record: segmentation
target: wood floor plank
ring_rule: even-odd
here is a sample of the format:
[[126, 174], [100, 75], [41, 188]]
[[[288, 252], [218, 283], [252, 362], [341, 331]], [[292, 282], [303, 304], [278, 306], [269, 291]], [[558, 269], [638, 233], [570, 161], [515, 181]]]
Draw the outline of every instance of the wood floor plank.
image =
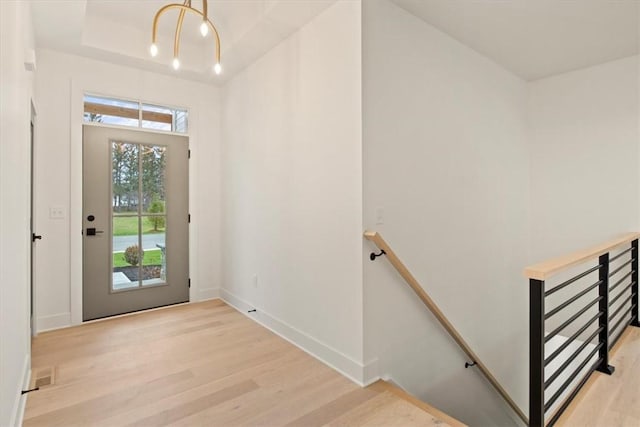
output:
[[69, 406], [47, 412], [38, 416], [34, 416], [25, 421], [25, 426], [30, 426], [34, 427], [39, 426], [64, 426], [68, 424], [70, 419], [78, 419], [83, 423], [90, 424], [92, 420], [112, 411], [121, 411], [122, 407], [127, 405], [131, 399], [142, 392], [144, 388], [162, 388], [177, 382], [184, 381], [193, 377], [193, 375], [190, 371], [186, 370], [171, 375], [165, 376], [149, 383], [135, 385], [122, 392], [117, 393], [110, 396], [100, 396], [85, 400]]
[[312, 411], [286, 424], [287, 427], [308, 427], [321, 426], [332, 421], [346, 413], [353, 408], [371, 399], [377, 395], [375, 391], [368, 389], [360, 389], [351, 391]]
[[256, 389], [258, 386], [255, 382], [248, 380], [215, 392], [191, 401], [187, 402], [180, 406], [163, 411], [128, 425], [132, 427], [159, 426], [165, 426], [175, 421], [214, 406], [241, 395]]
[[172, 425], [176, 427], [187, 427], [197, 425], [207, 425], [214, 419], [217, 426], [231, 426], [254, 425], [251, 421], [256, 415], [266, 413], [283, 402], [292, 402], [297, 395], [308, 392], [309, 389], [323, 383], [330, 382], [336, 373], [325, 370], [312, 369], [300, 375], [294, 375], [289, 377], [288, 373], [276, 384], [270, 384], [266, 386], [262, 386], [254, 391], [227, 402], [214, 408], [210, 408]]
[[382, 388], [361, 388], [335, 371], [222, 302], [215, 300], [201, 303], [181, 305], [88, 323], [84, 325], [41, 334], [32, 341], [32, 368], [56, 367], [56, 383], [29, 394], [23, 426], [76, 426], [109, 427], [130, 425], [150, 427], [170, 425], [178, 427], [209, 426], [308, 426], [337, 425], [350, 419], [356, 425], [404, 425], [400, 423], [426, 422], [431, 419], [425, 411], [409, 401]]
[[370, 426], [391, 427], [395, 426], [400, 427], [445, 427], [450, 425], [440, 419], [426, 412], [412, 410], [411, 403], [397, 398], [393, 393], [385, 392], [369, 400], [328, 424], [327, 427], [359, 427]]
[[378, 419], [378, 413], [385, 407], [398, 400], [388, 393], [382, 392], [372, 398], [353, 408], [349, 411], [325, 424], [328, 427], [344, 427], [360, 425], [365, 425], [374, 420]]
[[452, 427], [462, 427], [465, 425], [456, 419], [423, 401], [420, 400], [398, 387], [390, 383], [383, 381], [378, 381], [372, 385], [372, 388], [376, 388], [395, 395], [412, 404], [423, 409], [424, 412], [430, 414], [442, 423], [449, 425]]
[[[59, 384], [54, 387], [44, 389], [29, 398], [37, 401], [33, 410], [38, 411], [43, 406], [41, 400], [49, 398], [49, 402], [54, 408], [50, 406], [45, 409], [50, 411], [56, 407], [67, 406], [89, 398], [121, 393], [127, 389], [131, 383], [146, 383], [161, 375], [167, 375], [188, 366], [200, 376], [199, 381], [211, 380], [213, 376], [220, 376], [227, 375], [230, 370], [235, 370], [259, 362], [266, 352], [273, 357], [278, 357], [278, 347], [273, 344], [259, 342], [261, 347], [253, 346], [253, 351], [237, 355], [237, 348], [212, 348], [195, 359], [189, 359], [184, 349], [189, 347], [175, 347], [176, 357], [170, 357], [167, 364], [161, 360], [146, 361], [144, 357], [149, 355], [143, 352], [137, 359], [138, 365], [122, 367], [115, 358], [112, 369], [100, 374], [93, 375], [93, 369], [88, 369], [87, 376], [84, 380], [67, 384]], [[27, 410], [27, 419], [34, 414], [32, 410]], [[180, 362], [180, 358], [189, 360], [189, 363]], [[77, 393], [70, 393], [65, 390], [73, 390]], [[204, 366], [204, 370], [198, 370], [199, 366]]]
[[333, 377], [322, 382], [316, 383], [307, 383], [304, 391], [295, 395], [289, 397], [289, 399], [279, 401], [266, 411], [257, 414], [247, 420], [245, 425], [252, 426], [283, 426], [305, 415], [330, 402], [338, 396], [354, 391], [354, 384], [350, 384], [342, 378]]
[[596, 427], [640, 426], [640, 328], [629, 327], [611, 352], [610, 362], [616, 369], [613, 375], [609, 376], [595, 371], [584, 387], [557, 422], [556, 426], [573, 427], [591, 426]]
[[375, 413], [375, 417], [371, 418], [366, 422], [351, 424], [355, 426], [374, 426], [397, 427], [445, 427], [449, 425], [440, 419], [423, 411], [413, 411], [410, 403], [400, 400], [395, 400], [391, 403], [383, 407]]
[[[279, 356], [274, 358], [263, 358], [264, 362], [254, 358], [251, 364], [245, 369], [241, 369], [230, 375], [218, 375], [219, 369], [201, 370], [201, 374], [196, 374], [193, 380], [180, 384], [170, 390], [148, 390], [129, 405], [103, 419], [95, 419], [94, 427], [106, 426], [105, 427], [125, 425], [165, 410], [178, 407], [206, 395], [231, 386], [240, 382], [252, 380], [262, 372], [266, 372], [276, 369], [281, 369], [282, 364], [287, 362], [287, 357]], [[191, 423], [187, 425], [206, 425], [207, 423], [199, 424]], [[206, 409], [204, 407], [198, 414]]]
[[[52, 388], [46, 388], [29, 398], [37, 401], [33, 411], [27, 411], [27, 419], [39, 411], [50, 411], [56, 407], [67, 406], [89, 398], [121, 393], [130, 387], [130, 383], [139, 383], [146, 384], [159, 376], [171, 374], [176, 371], [189, 367], [198, 377], [197, 381], [208, 381], [227, 374], [231, 371], [260, 362], [266, 353], [270, 357], [275, 358], [279, 356], [278, 347], [271, 343], [260, 343], [260, 347], [254, 345], [253, 351], [237, 355], [237, 348], [213, 348], [196, 358], [188, 358], [184, 351], [185, 347], [175, 347], [176, 357], [165, 355], [169, 360], [147, 360], [143, 357], [149, 353], [141, 353], [142, 358], [134, 358], [138, 363], [132, 366], [123, 362], [119, 363], [118, 359], [112, 360], [112, 368], [95, 374], [93, 367], [87, 369], [86, 377], [80, 381], [76, 379], [70, 383], [62, 382]], [[44, 405], [42, 400], [49, 399], [49, 406]], [[74, 390], [76, 393], [68, 393], [63, 390]], [[236, 343], [242, 345], [243, 341], [236, 341]], [[63, 365], [60, 371], [64, 371]]]

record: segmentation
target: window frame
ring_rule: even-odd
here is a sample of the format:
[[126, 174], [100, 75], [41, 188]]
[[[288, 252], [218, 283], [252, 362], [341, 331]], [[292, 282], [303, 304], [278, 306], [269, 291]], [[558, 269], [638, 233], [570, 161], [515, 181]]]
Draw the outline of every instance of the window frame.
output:
[[[101, 94], [94, 92], [83, 92], [83, 98], [82, 121], [83, 125], [123, 129], [128, 129], [136, 131], [153, 132], [165, 134], [184, 136], [189, 137], [190, 133], [190, 124], [189, 117], [191, 113], [188, 107], [169, 105], [159, 102], [141, 100]], [[85, 109], [86, 97], [92, 97], [137, 104], [138, 108], [137, 126], [133, 126], [114, 124], [109, 124], [91, 121], [87, 121], [84, 115], [88, 113]], [[148, 110], [143, 110], [143, 105], [160, 108], [165, 108], [169, 110], [179, 110], [185, 112], [187, 121], [186, 126], [186, 132], [180, 132], [172, 130], [165, 130], [148, 127], [142, 127], [144, 111], [149, 112]], [[175, 120], [173, 113], [171, 126], [173, 127]]]

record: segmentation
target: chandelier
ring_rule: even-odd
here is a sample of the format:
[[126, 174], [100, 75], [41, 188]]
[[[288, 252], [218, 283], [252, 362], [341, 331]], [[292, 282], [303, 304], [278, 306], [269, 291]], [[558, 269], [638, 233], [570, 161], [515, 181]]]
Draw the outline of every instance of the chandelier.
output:
[[165, 5], [157, 11], [153, 20], [152, 33], [152, 43], [150, 47], [150, 53], [152, 57], [158, 56], [158, 48], [156, 43], [157, 37], [157, 27], [159, 19], [165, 11], [175, 9], [179, 9], [179, 14], [176, 26], [174, 41], [173, 59], [172, 64], [173, 68], [177, 70], [180, 66], [179, 56], [180, 40], [181, 33], [184, 17], [187, 12], [193, 12], [202, 18], [202, 22], [200, 26], [200, 32], [204, 38], [207, 36], [210, 29], [213, 34], [215, 39], [215, 63], [213, 69], [216, 74], [220, 74], [222, 70], [220, 59], [220, 40], [218, 32], [216, 28], [208, 17], [208, 9], [207, 0], [202, 0], [202, 12], [192, 7], [191, 0], [185, 0], [183, 4], [174, 3]]

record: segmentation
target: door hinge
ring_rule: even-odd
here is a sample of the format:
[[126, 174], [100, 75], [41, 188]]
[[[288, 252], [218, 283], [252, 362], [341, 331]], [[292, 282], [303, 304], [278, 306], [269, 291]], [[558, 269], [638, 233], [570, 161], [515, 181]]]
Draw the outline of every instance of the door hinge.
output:
[[191, 156], [191, 151], [189, 148], [188, 153], [188, 157], [190, 160]]
[[191, 288], [191, 280], [189, 277], [188, 282], [188, 287]]
[[192, 215], [188, 214], [188, 223], [192, 222], [191, 221], [191, 216]]

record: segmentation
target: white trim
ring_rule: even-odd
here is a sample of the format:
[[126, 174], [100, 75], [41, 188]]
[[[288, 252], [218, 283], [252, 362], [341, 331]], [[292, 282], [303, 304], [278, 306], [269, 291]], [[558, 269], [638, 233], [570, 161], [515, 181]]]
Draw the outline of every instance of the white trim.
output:
[[198, 296], [196, 300], [193, 302], [198, 302], [207, 300], [218, 299], [220, 298], [220, 289], [218, 288], [209, 288], [205, 289], [202, 289], [198, 291]]
[[363, 375], [365, 370], [365, 366], [305, 333], [265, 312], [259, 311], [248, 314], [248, 310], [255, 309], [252, 305], [224, 289], [220, 289], [220, 298], [238, 311], [325, 364], [357, 384], [362, 387], [374, 381], [368, 378], [365, 384]]
[[17, 427], [22, 426], [26, 404], [27, 395], [21, 393], [22, 390], [26, 390], [28, 388], [31, 377], [30, 360], [30, 355], [26, 354], [23, 367], [22, 383], [18, 391], [16, 389], [16, 399], [11, 417], [10, 426], [15, 426]]
[[379, 375], [379, 367], [378, 358], [374, 358], [376, 359], [371, 360], [364, 365], [363, 370], [363, 380], [364, 386], [368, 386], [381, 379]]
[[42, 316], [37, 318], [37, 324], [39, 328], [36, 333], [46, 332], [46, 331], [68, 327], [72, 324], [71, 320], [72, 316], [70, 312], [47, 316]]
[[84, 125], [97, 127], [117, 129], [123, 129], [142, 132], [149, 133], [156, 133], [166, 135], [172, 135], [185, 137], [189, 137], [189, 133], [181, 133], [170, 131], [165, 131], [158, 129], [137, 127], [122, 125], [106, 124], [104, 123], [84, 121], [81, 123]]
[[82, 129], [84, 108], [83, 104], [84, 91], [78, 82], [72, 79], [71, 83], [70, 106], [70, 199], [69, 213], [70, 235], [70, 295], [71, 325], [82, 324], [82, 261], [83, 257], [82, 246], [82, 230], [83, 226], [82, 217]]

